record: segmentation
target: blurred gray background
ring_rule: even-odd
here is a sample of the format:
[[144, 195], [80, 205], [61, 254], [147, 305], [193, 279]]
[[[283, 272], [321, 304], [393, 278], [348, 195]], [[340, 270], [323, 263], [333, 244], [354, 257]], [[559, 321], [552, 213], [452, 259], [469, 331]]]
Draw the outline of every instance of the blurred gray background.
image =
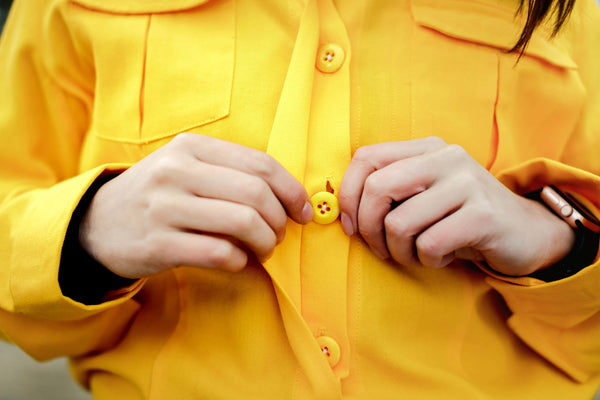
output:
[[0, 400], [87, 400], [91, 398], [90, 394], [73, 381], [70, 375], [66, 359], [60, 359], [42, 363], [35, 362], [14, 346], [0, 341]]
[[[31, 359], [17, 348], [7, 343], [0, 341], [0, 400], [89, 400], [91, 396], [71, 379], [68, 369], [68, 363], [64, 358], [43, 363], [39, 363]], [[0, 32], [6, 18], [11, 2], [10, 0], [0, 0]], [[600, 393], [595, 396], [593, 400], [600, 400]], [[600, 4], [600, 0], [595, 0]]]

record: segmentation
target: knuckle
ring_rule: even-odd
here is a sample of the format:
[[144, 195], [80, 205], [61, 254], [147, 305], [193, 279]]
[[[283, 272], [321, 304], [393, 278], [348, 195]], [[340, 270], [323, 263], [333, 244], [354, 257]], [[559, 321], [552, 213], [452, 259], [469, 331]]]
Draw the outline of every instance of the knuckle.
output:
[[403, 223], [401, 218], [397, 218], [392, 215], [394, 214], [387, 214], [384, 220], [384, 224], [385, 230], [387, 235], [390, 235], [399, 238], [403, 238], [412, 236], [409, 226], [407, 224]]
[[254, 209], [247, 207], [244, 208], [234, 215], [233, 230], [235, 232], [239, 232], [243, 234], [246, 234], [256, 228], [256, 227], [260, 222], [261, 218], [257, 212]]
[[402, 238], [392, 237], [386, 234], [386, 244], [391, 257], [394, 260], [398, 263], [402, 265], [409, 266], [420, 266], [419, 260], [415, 257], [414, 248], [413, 238], [410, 236]]
[[468, 154], [465, 149], [461, 146], [457, 144], [450, 144], [444, 147], [445, 151], [445, 152], [450, 155], [453, 159], [459, 159], [464, 158], [468, 156]]
[[428, 259], [437, 258], [443, 256], [440, 251], [441, 250], [440, 241], [436, 236], [429, 234], [425, 233], [418, 236], [415, 242], [415, 246], [419, 255], [424, 257]]
[[499, 214], [496, 211], [494, 207], [490, 205], [486, 200], [472, 202], [475, 203], [470, 205], [466, 209], [470, 216], [470, 220], [475, 222], [477, 225], [481, 226], [492, 227], [497, 225], [497, 219]]
[[271, 156], [266, 153], [254, 150], [249, 152], [247, 159], [248, 165], [251, 171], [256, 175], [262, 178], [267, 179], [274, 175], [277, 167], [277, 162]]
[[172, 145], [172, 146], [184, 148], [188, 148], [197, 137], [198, 135], [192, 133], [186, 132], [177, 134], [171, 141]]
[[396, 262], [402, 265], [407, 266], [417, 266], [418, 262], [416, 263], [414, 258], [412, 254], [407, 254], [406, 250], [402, 251], [401, 249], [387, 245], [392, 259]]
[[264, 202], [266, 197], [270, 190], [269, 185], [263, 180], [255, 176], [247, 176], [247, 181], [243, 183], [244, 191], [245, 191], [244, 195], [247, 200], [252, 204], [260, 204]]
[[208, 265], [218, 267], [222, 266], [229, 265], [234, 256], [234, 246], [231, 242], [225, 241], [220, 241], [213, 246], [212, 251], [207, 254], [206, 261]]
[[275, 247], [277, 243], [277, 239], [274, 233], [265, 238], [265, 242], [262, 249], [262, 257], [265, 258], [269, 256], [271, 254]]
[[477, 178], [470, 173], [463, 171], [464, 172], [454, 174], [450, 179], [451, 184], [455, 191], [461, 191], [466, 193], [470, 190], [478, 185]]
[[338, 195], [338, 201], [341, 208], [344, 209], [352, 205], [355, 200], [355, 198], [352, 194], [345, 191], [340, 191]]
[[163, 184], [172, 180], [176, 176], [180, 175], [185, 169], [182, 165], [180, 159], [176, 157], [167, 156], [160, 157], [160, 158], [154, 162], [151, 168], [151, 174], [155, 182]]
[[289, 190], [286, 194], [285, 202], [285, 206], [292, 215], [296, 213], [300, 213], [308, 199], [303, 191], [299, 189], [300, 190]]
[[364, 195], [371, 196], [377, 196], [381, 195], [382, 190], [385, 184], [384, 176], [376, 172], [369, 175], [365, 180], [363, 192], [364, 192]]
[[284, 235], [285, 233], [286, 226], [287, 222], [287, 213], [286, 215], [284, 211], [276, 213], [273, 222], [273, 228], [275, 231], [276, 235]]
[[435, 136], [429, 136], [431, 137], [427, 137], [426, 139], [430, 144], [433, 147], [438, 148], [443, 147], [448, 145], [446, 141], [443, 139], [439, 137]]
[[354, 154], [353, 159], [357, 161], [368, 161], [372, 159], [372, 147], [370, 146], [362, 146], [357, 149]]
[[359, 224], [358, 229], [358, 231], [363, 239], [368, 243], [374, 243], [377, 237], [381, 232], [376, 231], [378, 230], [371, 229], [371, 227], [366, 227], [363, 225]]

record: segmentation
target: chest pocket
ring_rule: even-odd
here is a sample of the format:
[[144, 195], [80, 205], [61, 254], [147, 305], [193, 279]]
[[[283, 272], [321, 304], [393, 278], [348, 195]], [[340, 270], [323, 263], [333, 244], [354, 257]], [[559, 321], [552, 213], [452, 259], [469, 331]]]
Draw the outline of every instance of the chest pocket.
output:
[[440, 136], [450, 143], [460, 144], [483, 165], [491, 169], [499, 169], [533, 157], [558, 158], [575, 125], [582, 106], [584, 94], [578, 77], [576, 64], [563, 48], [560, 36], [551, 40], [549, 31], [543, 26], [535, 32], [524, 54], [517, 63], [518, 55], [506, 52], [516, 43], [524, 22], [514, 16], [517, 4], [509, 0], [505, 8], [479, 1], [463, 0], [444, 1], [430, 0], [412, 0], [412, 12], [417, 25], [414, 38], [412, 97], [412, 120], [414, 137], [433, 135]]
[[103, 139], [134, 144], [150, 143], [221, 119], [229, 115], [235, 52], [235, 12], [233, 0], [139, 0], [73, 0], [87, 15], [90, 43], [96, 75], [96, 87], [91, 134]]

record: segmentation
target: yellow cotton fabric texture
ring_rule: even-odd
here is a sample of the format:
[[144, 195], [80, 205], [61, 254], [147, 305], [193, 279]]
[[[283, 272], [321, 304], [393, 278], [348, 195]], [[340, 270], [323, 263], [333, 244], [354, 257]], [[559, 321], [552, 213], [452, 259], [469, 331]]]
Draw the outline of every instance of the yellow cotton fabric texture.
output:
[[[121, 171], [185, 131], [217, 137], [269, 152], [303, 183], [310, 195], [331, 189], [336, 193], [353, 152], [362, 145], [435, 136], [460, 145], [516, 193], [525, 193], [549, 182], [584, 197], [592, 208], [600, 208], [600, 75], [600, 15], [593, 0], [579, 0], [565, 30], [551, 41], [547, 25], [537, 30], [522, 58], [506, 52], [517, 40], [524, 19], [515, 17], [516, 0], [338, 0], [167, 0], [16, 0], [0, 45], [0, 334], [40, 360], [67, 354], [77, 379], [92, 390], [95, 399], [533, 399], [590, 399], [600, 381], [600, 270], [597, 263], [562, 281], [545, 283], [532, 278], [501, 278], [467, 263], [456, 262], [440, 270], [412, 268], [378, 260], [358, 237], [346, 238], [339, 224], [288, 224], [286, 238], [266, 265], [251, 264], [238, 274], [185, 266], [136, 283], [120, 298], [92, 307], [62, 296], [57, 280], [61, 250], [69, 219], [83, 193], [102, 174]], [[329, 43], [343, 50], [341, 67], [333, 72], [319, 70], [320, 50]], [[340, 350], [338, 363], [331, 367], [318, 343], [323, 335], [336, 341]]]

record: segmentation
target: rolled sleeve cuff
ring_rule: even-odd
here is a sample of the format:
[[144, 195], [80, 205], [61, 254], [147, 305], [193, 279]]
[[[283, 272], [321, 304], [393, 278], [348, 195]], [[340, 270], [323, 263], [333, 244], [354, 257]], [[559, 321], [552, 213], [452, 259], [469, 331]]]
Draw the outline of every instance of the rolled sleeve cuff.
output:
[[83, 304], [64, 295], [61, 290], [58, 279], [63, 245], [72, 216], [82, 198], [90, 186], [99, 178], [106, 175], [117, 174], [127, 169], [130, 165], [112, 164], [98, 167], [83, 174], [59, 183], [47, 189], [39, 189], [26, 194], [33, 197], [27, 204], [26, 209], [22, 211], [23, 219], [12, 233], [11, 241], [13, 248], [12, 257], [19, 257], [19, 260], [11, 260], [12, 269], [10, 273], [10, 291], [14, 306], [12, 312], [39, 318], [55, 320], [71, 320], [84, 318], [106, 309], [122, 303], [133, 297], [143, 284], [143, 280], [136, 281], [128, 286], [106, 294], [104, 302], [92, 305]]

